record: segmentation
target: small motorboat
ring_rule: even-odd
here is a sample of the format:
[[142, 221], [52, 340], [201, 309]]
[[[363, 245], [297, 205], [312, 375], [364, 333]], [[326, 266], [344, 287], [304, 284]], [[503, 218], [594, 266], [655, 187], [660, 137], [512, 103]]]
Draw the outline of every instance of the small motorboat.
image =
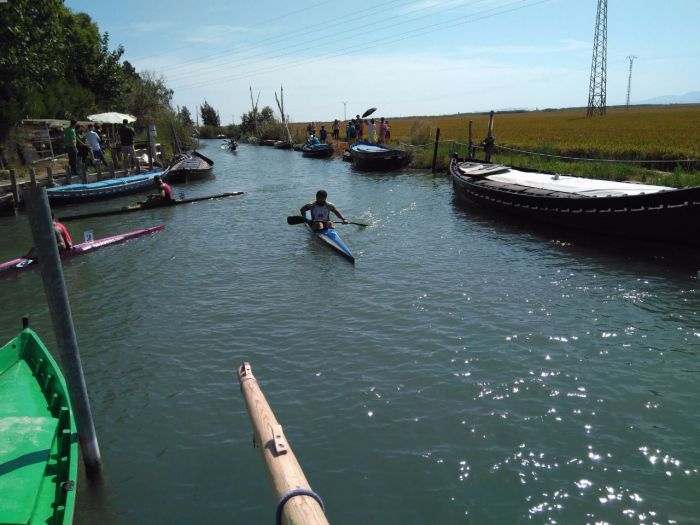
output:
[[332, 146], [328, 144], [307, 144], [302, 147], [301, 151], [304, 157], [313, 158], [328, 158], [333, 156], [334, 150]]
[[382, 145], [364, 141], [360, 141], [353, 144], [350, 148], [350, 154], [355, 168], [367, 171], [389, 171], [403, 168], [409, 164], [412, 156], [410, 152], [399, 150], [393, 150]]

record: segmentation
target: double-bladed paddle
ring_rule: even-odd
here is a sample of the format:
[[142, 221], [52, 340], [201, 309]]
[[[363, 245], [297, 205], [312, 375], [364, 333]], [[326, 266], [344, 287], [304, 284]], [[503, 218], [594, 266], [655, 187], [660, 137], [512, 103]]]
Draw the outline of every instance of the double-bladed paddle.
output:
[[[300, 215], [294, 216], [287, 216], [287, 224], [292, 225], [303, 224], [308, 222], [306, 218]], [[364, 227], [368, 227], [370, 225], [368, 224], [359, 223], [355, 222], [347, 221], [347, 224], [351, 224]], [[345, 224], [341, 222], [340, 224]]]

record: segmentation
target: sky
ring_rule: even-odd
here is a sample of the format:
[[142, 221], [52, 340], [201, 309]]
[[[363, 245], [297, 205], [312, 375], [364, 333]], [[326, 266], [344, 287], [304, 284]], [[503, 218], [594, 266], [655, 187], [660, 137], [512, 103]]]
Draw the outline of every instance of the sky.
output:
[[[354, 0], [350, 2], [299, 0], [293, 3], [279, 0], [135, 1], [65, 0], [69, 9], [88, 13], [103, 32], [109, 32], [111, 46], [124, 45], [126, 59], [140, 71], [149, 70], [163, 76], [174, 93], [173, 106], [187, 106], [193, 114], [205, 99], [220, 112], [222, 124], [240, 121], [241, 115], [251, 109], [250, 86], [261, 107], [269, 105], [277, 112], [274, 94], [284, 87], [285, 112], [296, 122], [349, 118], [373, 106], [384, 116], [434, 115], [515, 108], [536, 109], [587, 105], [597, 0]], [[697, 34], [700, 0], [608, 0], [607, 105], [625, 104], [630, 55], [637, 55], [633, 68], [631, 103], [665, 95], [679, 95], [700, 89], [700, 39]]]

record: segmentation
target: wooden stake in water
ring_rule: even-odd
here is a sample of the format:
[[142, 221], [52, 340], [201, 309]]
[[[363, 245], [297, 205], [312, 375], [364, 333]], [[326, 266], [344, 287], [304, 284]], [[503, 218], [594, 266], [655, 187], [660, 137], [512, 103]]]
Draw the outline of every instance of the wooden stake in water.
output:
[[23, 196], [25, 200], [34, 244], [38, 259], [53, 328], [67, 381], [67, 385], [74, 413], [82, 455], [85, 464], [87, 476], [91, 479], [99, 477], [101, 469], [101, 458], [84, 377], [66, 288], [48, 200], [45, 188], [24, 188]]
[[438, 153], [440, 134], [440, 128], [437, 128], [435, 137], [434, 150], [432, 162], [432, 173], [436, 172], [437, 157]]
[[281, 426], [276, 419], [261, 390], [253, 374], [249, 363], [243, 363], [238, 370], [238, 379], [254, 431], [254, 438], [263, 456], [269, 479], [278, 502], [278, 513], [281, 523], [289, 525], [328, 525], [322, 506], [316, 498], [294, 454], [285, 437]]

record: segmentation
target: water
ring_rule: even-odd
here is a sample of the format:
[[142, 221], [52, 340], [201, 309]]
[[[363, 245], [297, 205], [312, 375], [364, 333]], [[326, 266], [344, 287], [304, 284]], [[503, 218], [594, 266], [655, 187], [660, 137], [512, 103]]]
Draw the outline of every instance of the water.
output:
[[[346, 162], [304, 159], [297, 153], [242, 145], [238, 154], [218, 149], [218, 141], [211, 141], [204, 153], [216, 161], [215, 178], [175, 189], [192, 196], [243, 189], [245, 196], [68, 224], [74, 239], [90, 228], [97, 237], [165, 222], [166, 231], [67, 261], [64, 266], [105, 468], [105, 481], [100, 490], [80, 481], [76, 523], [271, 523], [275, 506], [236, 379], [236, 366], [248, 360], [314, 489], [322, 496], [333, 524], [520, 523], [700, 523], [700, 420], [696, 406], [700, 388], [700, 301], [692, 252], [672, 259], [649, 251], [630, 258], [624, 248], [602, 250], [580, 241], [536, 232], [473, 212], [455, 200], [449, 179], [422, 173], [384, 175], [356, 174]], [[1, 280], [0, 340], [7, 340], [18, 332], [21, 314], [32, 314], [32, 325], [51, 347], [54, 343], [37, 270]], [[288, 226], [284, 221], [321, 188], [352, 221], [372, 223], [372, 227], [338, 226], [338, 231], [358, 259], [354, 267], [312, 238], [302, 226]], [[25, 218], [0, 220], [0, 260], [10, 259], [28, 246]], [[78, 208], [82, 211], [117, 206], [136, 200], [132, 198]]]

